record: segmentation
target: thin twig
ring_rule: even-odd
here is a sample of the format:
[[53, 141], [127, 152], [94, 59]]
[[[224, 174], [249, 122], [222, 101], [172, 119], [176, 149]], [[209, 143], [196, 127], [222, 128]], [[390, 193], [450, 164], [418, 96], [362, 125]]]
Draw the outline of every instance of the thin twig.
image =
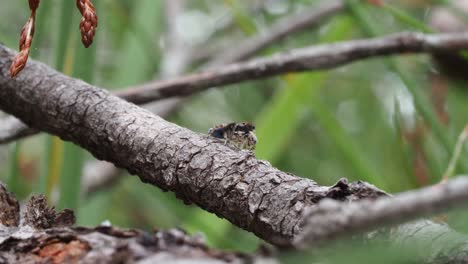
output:
[[115, 93], [120, 97], [137, 104], [141, 104], [176, 96], [187, 96], [211, 88], [252, 80], [262, 79], [286, 73], [329, 69], [372, 57], [408, 53], [428, 53], [438, 51], [449, 51], [468, 48], [468, 33], [434, 34], [410, 33], [400, 33], [378, 38], [347, 41], [331, 44], [327, 44], [292, 50], [288, 52], [280, 53], [267, 57], [259, 58], [244, 62], [224, 66], [202, 72], [167, 80], [151, 82]]
[[0, 144], [5, 144], [13, 142], [13, 141], [39, 133], [38, 129], [31, 128], [29, 127], [18, 119], [12, 116], [10, 116], [0, 119]]
[[280, 20], [271, 26], [267, 32], [249, 38], [236, 45], [238, 48], [228, 49], [224, 53], [217, 57], [207, 65], [207, 68], [211, 68], [217, 66], [244, 60], [252, 56], [259, 51], [273, 43], [276, 43], [282, 39], [290, 35], [308, 28], [316, 26], [335, 14], [344, 9], [344, 3], [340, 0], [327, 0], [319, 5], [310, 7], [296, 14], [287, 17]]

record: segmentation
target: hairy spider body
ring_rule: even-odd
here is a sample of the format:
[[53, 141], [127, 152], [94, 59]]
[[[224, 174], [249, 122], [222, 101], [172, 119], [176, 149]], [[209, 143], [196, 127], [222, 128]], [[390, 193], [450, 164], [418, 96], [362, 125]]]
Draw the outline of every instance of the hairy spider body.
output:
[[257, 142], [257, 139], [255, 133], [255, 127], [253, 124], [246, 122], [242, 122], [240, 123], [235, 123], [221, 124], [209, 129], [208, 134], [216, 138], [223, 139], [225, 143], [233, 146], [240, 149], [254, 150]]

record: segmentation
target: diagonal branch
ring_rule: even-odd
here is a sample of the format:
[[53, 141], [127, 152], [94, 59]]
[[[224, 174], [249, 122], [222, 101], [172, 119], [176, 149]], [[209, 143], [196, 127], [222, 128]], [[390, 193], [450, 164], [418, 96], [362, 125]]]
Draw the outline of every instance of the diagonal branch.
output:
[[[164, 4], [165, 8], [166, 35], [165, 48], [161, 62], [160, 78], [166, 78], [179, 75], [185, 71], [189, 64], [189, 54], [191, 53], [183, 39], [177, 27], [177, 21], [185, 10], [186, 0], [165, 0]], [[117, 182], [125, 174], [111, 163], [95, 161], [88, 163], [85, 167], [82, 184], [83, 193], [90, 194], [100, 189], [107, 188]], [[168, 116], [171, 111], [178, 103], [177, 98], [159, 101], [145, 106], [145, 108], [158, 115], [164, 118]]]
[[29, 127], [18, 119], [12, 116], [11, 116], [0, 119], [0, 144], [5, 144], [28, 136], [33, 135], [40, 132], [35, 129]]
[[305, 226], [302, 233], [297, 237], [295, 243], [303, 247], [307, 245], [316, 245], [326, 241], [335, 239], [340, 236], [366, 231], [370, 231], [382, 226], [401, 223], [424, 216], [431, 215], [442, 212], [454, 207], [465, 205], [468, 200], [468, 177], [460, 177], [449, 182], [428, 187], [399, 194], [392, 197], [386, 197], [375, 200], [364, 200], [347, 204], [327, 199], [322, 201], [316, 206], [309, 209], [305, 214]]
[[290, 35], [323, 22], [327, 18], [344, 9], [345, 5], [342, 0], [327, 0], [319, 5], [308, 8], [296, 14], [284, 18], [272, 25], [268, 32], [254, 36], [245, 40], [238, 44], [238, 47], [233, 49], [227, 49], [226, 52], [217, 57], [208, 64], [208, 68], [220, 65], [237, 62], [249, 58], [259, 51], [271, 44], [277, 42]]
[[297, 49], [267, 57], [255, 59], [249, 61], [233, 64], [202, 72], [166, 80], [152, 82], [139, 86], [117, 92], [116, 95], [130, 102], [141, 104], [163, 99], [180, 96], [186, 96], [214, 87], [218, 87], [250, 80], [262, 79], [290, 72], [298, 72], [329, 69], [368, 58], [393, 54], [445, 52], [468, 48], [468, 33], [429, 34], [415, 33], [400, 33], [389, 36], [371, 39], [356, 40], [313, 46], [307, 48]]
[[[314, 26], [341, 10], [345, 7], [340, 0], [323, 2], [318, 7], [314, 6], [299, 13], [287, 17], [272, 25], [267, 33], [252, 37], [247, 39], [235, 48], [230, 47], [221, 52], [203, 68], [208, 68], [215, 65], [231, 63], [253, 56], [255, 53], [285, 37], [294, 33]], [[192, 54], [182, 38], [177, 28], [177, 19], [183, 12], [186, 4], [185, 0], [165, 0], [166, 13], [165, 17], [167, 30], [167, 37], [166, 50], [162, 59], [161, 65], [161, 77], [164, 78], [177, 76], [185, 71], [190, 62], [189, 54]], [[107, 186], [117, 181], [118, 177], [124, 175], [120, 171], [110, 164], [102, 162], [94, 162], [92, 167], [89, 163], [83, 180], [85, 193], [89, 193]], [[183, 102], [183, 98], [176, 97], [166, 100], [158, 101], [154, 104], [146, 105], [145, 108], [164, 118], [175, 109]]]
[[354, 200], [363, 197], [374, 197], [385, 194], [373, 186], [366, 184], [341, 182], [335, 186], [327, 187], [319, 186], [313, 181], [300, 178], [278, 170], [265, 161], [258, 160], [249, 152], [233, 150], [216, 139], [195, 133], [159, 118], [148, 111], [114, 96], [106, 91], [63, 75], [38, 62], [31, 61], [20, 76], [15, 79], [9, 78], [7, 69], [14, 52], [0, 45], [0, 109], [17, 117], [30, 126], [55, 135], [79, 145], [87, 150], [99, 159], [107, 160], [139, 177], [142, 181], [174, 193], [187, 203], [194, 203], [206, 210], [216, 214], [276, 245], [289, 245], [298, 229], [301, 214], [304, 209], [327, 197], [345, 200]]
[[[264, 240], [279, 246], [290, 246], [295, 239], [302, 241], [298, 235], [304, 233], [306, 238], [315, 237], [319, 240], [348, 233], [354, 230], [366, 230], [377, 227], [384, 223], [393, 223], [393, 216], [396, 222], [410, 220], [423, 214], [439, 212], [447, 206], [462, 205], [467, 198], [468, 178], [450, 181], [445, 185], [395, 196], [394, 199], [356, 202], [362, 199], [374, 200], [386, 194], [373, 186], [362, 182], [349, 183], [344, 179], [331, 186], [319, 186], [314, 181], [298, 177], [278, 170], [265, 161], [258, 160], [249, 152], [234, 150], [213, 138], [198, 134], [164, 120], [145, 110], [116, 97], [106, 91], [63, 75], [38, 62], [31, 61], [20, 78], [12, 79], [8, 77], [8, 67], [14, 52], [0, 45], [0, 109], [16, 116], [32, 127], [54, 134], [80, 145], [98, 158], [110, 161], [138, 176], [142, 181], [173, 192], [187, 203], [194, 203], [204, 209], [227, 219], [237, 226], [254, 233]], [[406, 226], [402, 236], [424, 232], [420, 227]], [[425, 231], [432, 230], [433, 225], [426, 225]], [[317, 224], [312, 230], [303, 226], [308, 226]], [[442, 234], [452, 231], [445, 229]], [[332, 203], [327, 198], [337, 201]], [[468, 240], [462, 235], [460, 239]], [[463, 253], [468, 249], [462, 247]]]
[[286, 73], [330, 69], [368, 58], [387, 55], [410, 53], [426, 53], [451, 51], [468, 48], [468, 33], [433, 34], [411, 33], [406, 32], [378, 38], [347, 41], [330, 44], [319, 45], [293, 50], [286, 52], [220, 67], [202, 72], [167, 80], [152, 82], [115, 93], [120, 97], [137, 104], [141, 104], [176, 96], [186, 96], [214, 87], [228, 85], [245, 81], [262, 79]]

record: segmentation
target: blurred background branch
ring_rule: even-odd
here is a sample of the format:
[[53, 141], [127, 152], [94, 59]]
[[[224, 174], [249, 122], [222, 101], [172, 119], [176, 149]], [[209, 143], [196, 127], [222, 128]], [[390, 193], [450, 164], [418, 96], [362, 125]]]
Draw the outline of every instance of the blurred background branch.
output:
[[[368, 200], [358, 201], [351, 203], [341, 203], [331, 199], [322, 200], [316, 207], [311, 208], [305, 213], [303, 231], [296, 239], [295, 243], [302, 248], [315, 247], [330, 240], [335, 240], [346, 235], [357, 234], [362, 232], [371, 231], [383, 226], [388, 226], [402, 223], [425, 216], [428, 216], [447, 211], [452, 208], [463, 206], [466, 202], [468, 198], [468, 177], [464, 176], [445, 183], [403, 193], [397, 194], [391, 197], [385, 197], [374, 200]], [[464, 255], [467, 250], [468, 241], [465, 241], [464, 246], [456, 250], [460, 255]], [[393, 236], [408, 236], [408, 232], [399, 234], [395, 232]]]

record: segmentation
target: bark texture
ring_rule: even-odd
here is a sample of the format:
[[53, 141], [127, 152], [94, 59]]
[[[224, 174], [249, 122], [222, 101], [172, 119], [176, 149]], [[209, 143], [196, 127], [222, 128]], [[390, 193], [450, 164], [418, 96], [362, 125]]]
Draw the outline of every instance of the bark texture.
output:
[[[143, 104], [163, 99], [187, 96], [214, 87], [227, 85], [244, 81], [262, 79], [286, 73], [328, 69], [372, 57], [406, 53], [441, 53], [468, 48], [468, 33], [435, 34], [410, 33], [406, 32], [378, 38], [348, 41], [331, 44], [327, 44], [292, 50], [288, 52], [279, 53], [272, 56], [254, 59], [244, 62], [236, 63], [201, 72], [165, 80], [158, 80], [117, 92], [116, 95], [130, 102], [137, 104]], [[25, 131], [24, 125], [19, 122], [15, 122], [4, 128], [0, 125], [0, 144], [22, 137], [2, 132], [16, 129], [18, 133], [33, 134], [32, 130]]]
[[79, 145], [88, 150], [99, 159], [107, 160], [139, 176], [142, 181], [172, 192], [187, 203], [194, 203], [205, 209], [218, 215], [276, 245], [289, 245], [296, 232], [304, 209], [327, 197], [344, 201], [377, 196], [385, 194], [373, 186], [361, 182], [349, 184], [345, 181], [340, 181], [337, 185], [329, 187], [319, 186], [313, 181], [300, 178], [273, 168], [268, 162], [256, 159], [252, 153], [234, 150], [213, 138], [195, 133], [189, 130], [168, 122], [141, 108], [112, 95], [108, 92], [85, 83], [65, 76], [40, 63], [31, 60], [21, 74], [15, 80], [8, 77], [7, 69], [13, 55], [12, 51], [0, 45], [0, 109], [14, 115], [30, 126], [55, 135]]
[[[14, 211], [14, 219], [18, 219], [22, 216], [21, 222], [14, 225], [8, 219], [0, 218], [0, 263], [10, 263], [32, 264], [45, 263], [49, 264], [70, 263], [216, 263], [277, 263], [265, 254], [245, 254], [224, 252], [208, 248], [200, 235], [190, 236], [180, 229], [173, 229], [165, 231], [159, 230], [152, 232], [147, 232], [139, 230], [126, 230], [113, 227], [108, 223], [94, 228], [72, 227], [75, 220], [73, 212], [69, 210], [58, 212], [52, 207], [48, 206], [44, 196], [40, 195], [31, 197], [22, 213], [18, 210]], [[0, 203], [0, 211], [6, 210], [11, 212], [11, 204], [18, 204], [15, 198], [0, 184], [0, 197], [7, 197], [12, 203]]]
[[[54, 134], [78, 144], [99, 158], [107, 160], [137, 175], [143, 181], [173, 192], [187, 203], [194, 203], [204, 209], [227, 219], [237, 226], [254, 233], [262, 239], [279, 246], [291, 246], [294, 239], [300, 234], [311, 235], [319, 240], [328, 235], [334, 237], [355, 230], [367, 230], [377, 227], [371, 221], [387, 216], [391, 218], [402, 213], [405, 217], [396, 222], [412, 219], [423, 213], [434, 213], [445, 209], [445, 205], [460, 205], [465, 201], [466, 179], [461, 182], [451, 182], [439, 192], [421, 191], [413, 204], [419, 212], [409, 213], [404, 194], [397, 199], [355, 202], [362, 199], [374, 200], [387, 194], [373, 186], [362, 182], [349, 183], [344, 179], [331, 186], [319, 186], [313, 181], [295, 176], [275, 169], [268, 162], [256, 159], [251, 152], [234, 150], [213, 138], [198, 134], [168, 122], [143, 109], [114, 96], [106, 91], [63, 75], [38, 62], [30, 61], [24, 71], [15, 79], [10, 78], [7, 71], [13, 52], [0, 45], [0, 109], [16, 116], [31, 127]], [[393, 237], [396, 241], [413, 241], [413, 234], [429, 237], [434, 241], [440, 241], [438, 236], [457, 236], [456, 246], [451, 245], [448, 251], [440, 251], [432, 259], [450, 257], [457, 260], [465, 260], [467, 249], [461, 245], [468, 241], [465, 236], [457, 234], [445, 226], [431, 222], [422, 226], [405, 225], [403, 231], [395, 233]], [[15, 211], [15, 206], [7, 196], [1, 197], [0, 202], [10, 205], [10, 211]], [[53, 220], [66, 223], [71, 218], [66, 215]], [[380, 214], [378, 210], [386, 206], [391, 209]], [[363, 226], [353, 216], [370, 225]], [[312, 229], [303, 229], [308, 223], [312, 223]], [[316, 214], [302, 214], [316, 210]], [[453, 197], [448, 194], [457, 189]], [[338, 214], [336, 218], [328, 218], [334, 214]], [[50, 221], [40, 221], [46, 224]], [[438, 233], [437, 238], [432, 235]]]
[[301, 233], [296, 238], [296, 244], [303, 246], [308, 246], [334, 239], [346, 233], [356, 233], [368, 231], [376, 229], [385, 225], [393, 225], [402, 223], [415, 218], [430, 215], [448, 210], [453, 207], [465, 204], [468, 199], [468, 177], [461, 176], [453, 180], [445, 183], [427, 187], [398, 194], [392, 197], [385, 197], [375, 200], [367, 200], [357, 201], [348, 204], [335, 201], [329, 199], [320, 201], [318, 205], [307, 210], [304, 216], [305, 221]]

